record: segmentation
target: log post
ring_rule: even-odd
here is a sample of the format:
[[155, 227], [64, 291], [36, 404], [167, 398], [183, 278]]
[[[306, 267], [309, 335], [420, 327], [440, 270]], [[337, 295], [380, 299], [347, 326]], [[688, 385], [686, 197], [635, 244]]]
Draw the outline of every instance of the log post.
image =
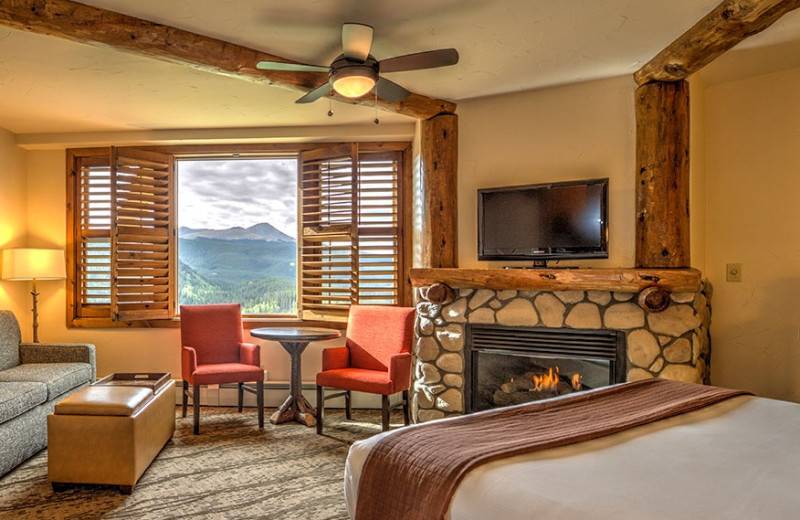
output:
[[421, 172], [420, 187], [422, 195], [422, 225], [419, 231], [421, 255], [419, 267], [441, 268], [446, 267], [457, 267], [457, 169], [458, 147], [458, 115], [448, 113], [435, 116], [421, 122]]
[[636, 224], [636, 267], [662, 267], [673, 268], [690, 266], [689, 231], [689, 88], [686, 81], [649, 83], [639, 87], [636, 92], [637, 163], [636, 190], [637, 217]]

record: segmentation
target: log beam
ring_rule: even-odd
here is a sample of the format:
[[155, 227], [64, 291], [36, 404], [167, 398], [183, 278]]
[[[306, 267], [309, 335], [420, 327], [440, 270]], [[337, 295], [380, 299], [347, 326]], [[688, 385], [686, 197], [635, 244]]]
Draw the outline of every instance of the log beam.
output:
[[440, 268], [457, 266], [457, 169], [458, 147], [458, 117], [454, 114], [442, 114], [421, 123], [421, 151], [422, 161], [420, 185], [422, 196], [422, 224], [418, 238], [421, 250], [420, 267]]
[[637, 152], [636, 195], [637, 212], [636, 227], [636, 267], [690, 267], [689, 216], [689, 88], [685, 81], [670, 83], [660, 82], [643, 85], [636, 90], [636, 146]]
[[785, 14], [800, 7], [800, 0], [724, 0], [720, 5], [658, 54], [634, 74], [635, 82], [640, 85], [656, 81], [679, 81], [698, 71], [731, 48], [748, 37], [764, 30]]
[[638, 293], [643, 290], [654, 286], [669, 292], [698, 292], [702, 289], [701, 274], [697, 269], [510, 269], [460, 269], [456, 268], [440, 269], [414, 268], [409, 271], [413, 287], [425, 287], [437, 284], [445, 284], [453, 289], [468, 288], [499, 290], [532, 290], [547, 291], [588, 290]]
[[[293, 63], [291, 60], [217, 39], [107, 10], [89, 6], [68, 0], [3, 0], [0, 4], [0, 25], [37, 34], [61, 38], [76, 42], [115, 49], [190, 67], [194, 69], [258, 83], [282, 87], [303, 92], [311, 90], [327, 81], [327, 73], [308, 72], [264, 71], [256, 68], [256, 64], [263, 60]], [[455, 104], [413, 93], [400, 103], [391, 103], [378, 98], [378, 104], [382, 109], [420, 119], [426, 119], [443, 112], [453, 113], [456, 108]], [[373, 95], [354, 100], [334, 94], [334, 99], [347, 103], [373, 106], [375, 101]]]

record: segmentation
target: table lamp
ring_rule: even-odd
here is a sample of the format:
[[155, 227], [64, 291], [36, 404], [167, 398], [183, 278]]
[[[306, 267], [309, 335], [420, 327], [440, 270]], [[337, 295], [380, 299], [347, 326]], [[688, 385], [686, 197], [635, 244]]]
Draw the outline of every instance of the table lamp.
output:
[[64, 250], [58, 249], [48, 249], [16, 248], [3, 250], [2, 261], [2, 279], [6, 280], [27, 281], [32, 281], [33, 313], [33, 342], [38, 343], [38, 293], [36, 287], [37, 280], [60, 280], [66, 278]]

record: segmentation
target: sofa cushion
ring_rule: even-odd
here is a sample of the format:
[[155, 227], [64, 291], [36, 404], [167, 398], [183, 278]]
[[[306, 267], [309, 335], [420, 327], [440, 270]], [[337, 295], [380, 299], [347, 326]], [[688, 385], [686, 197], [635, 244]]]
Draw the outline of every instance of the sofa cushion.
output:
[[90, 364], [85, 363], [26, 363], [0, 372], [0, 382], [40, 382], [45, 384], [47, 388], [47, 400], [50, 400], [80, 385], [90, 382], [92, 372]]
[[0, 424], [5, 422], [24, 413], [47, 400], [47, 389], [45, 384], [36, 382], [0, 382]]
[[21, 335], [18, 323], [12, 311], [0, 310], [0, 371], [19, 365], [19, 347], [21, 340]]

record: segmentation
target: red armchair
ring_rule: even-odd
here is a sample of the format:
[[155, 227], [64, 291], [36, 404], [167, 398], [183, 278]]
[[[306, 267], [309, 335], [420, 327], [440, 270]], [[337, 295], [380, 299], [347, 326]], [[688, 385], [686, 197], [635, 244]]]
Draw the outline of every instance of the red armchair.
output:
[[[264, 427], [263, 390], [264, 372], [260, 365], [260, 346], [243, 342], [241, 311], [239, 304], [219, 304], [217, 305], [181, 305], [180, 316], [182, 351], [182, 376], [183, 382], [182, 415], [186, 418], [188, 397], [192, 397], [194, 417], [194, 434], [199, 434], [199, 408], [200, 386], [214, 384], [238, 383], [238, 411], [242, 412], [244, 390], [257, 394], [259, 429]], [[256, 381], [256, 389], [243, 383]], [[192, 386], [191, 393], [188, 386]]]
[[[389, 430], [389, 416], [391, 409], [403, 405], [405, 425], [409, 425], [408, 394], [410, 382], [412, 359], [411, 348], [412, 344], [415, 312], [413, 308], [395, 307], [375, 305], [351, 305], [348, 322], [345, 347], [330, 348], [323, 351], [322, 370], [316, 377], [317, 391], [317, 433], [322, 433], [324, 414], [324, 400], [344, 396], [347, 420], [352, 418], [351, 399], [351, 390], [382, 395], [382, 431]], [[402, 400], [394, 405], [389, 406], [389, 396], [402, 391]], [[334, 394], [325, 395], [325, 387], [343, 390]]]

